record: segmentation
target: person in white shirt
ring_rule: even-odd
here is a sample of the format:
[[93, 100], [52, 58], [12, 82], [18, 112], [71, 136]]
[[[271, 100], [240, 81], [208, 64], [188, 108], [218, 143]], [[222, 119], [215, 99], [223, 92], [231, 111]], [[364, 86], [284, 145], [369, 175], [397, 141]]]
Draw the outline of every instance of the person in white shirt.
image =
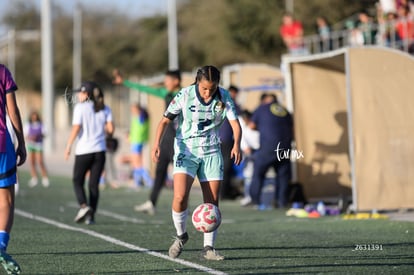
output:
[[253, 171], [253, 160], [252, 155], [255, 150], [259, 149], [260, 145], [260, 133], [256, 130], [251, 129], [248, 125], [251, 121], [252, 113], [247, 110], [242, 111], [239, 119], [242, 130], [241, 147], [244, 156], [243, 165], [244, 192], [244, 196], [240, 202], [241, 206], [246, 206], [250, 204], [252, 200], [250, 194], [250, 186], [252, 181]]
[[[78, 139], [75, 152], [75, 159], [73, 179], [75, 192], [80, 208], [78, 213], [75, 218], [75, 222], [79, 223], [84, 222], [92, 225], [95, 221], [95, 215], [97, 208], [99, 197], [99, 180], [104, 168], [106, 147], [105, 138], [107, 134], [111, 135], [114, 131], [114, 126], [112, 120], [112, 113], [110, 108], [104, 104], [104, 97], [102, 89], [95, 82], [85, 82], [80, 86], [78, 97], [80, 102], [75, 105], [73, 113], [73, 126], [65, 151], [65, 158], [68, 159], [70, 155], [72, 145], [77, 137]], [[89, 170], [89, 203], [86, 197], [84, 187], [86, 175]]]

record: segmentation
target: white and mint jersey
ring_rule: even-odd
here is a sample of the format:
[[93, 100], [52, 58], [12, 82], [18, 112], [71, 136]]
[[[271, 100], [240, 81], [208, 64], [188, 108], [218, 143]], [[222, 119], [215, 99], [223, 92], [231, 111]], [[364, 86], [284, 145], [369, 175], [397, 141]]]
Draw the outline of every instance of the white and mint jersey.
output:
[[220, 150], [219, 128], [226, 117], [230, 120], [237, 120], [237, 115], [234, 103], [227, 90], [220, 88], [209, 102], [205, 103], [201, 97], [198, 90], [198, 85], [192, 85], [181, 90], [171, 102], [166, 111], [164, 116], [172, 120], [177, 117], [178, 128], [176, 132], [175, 149], [175, 153], [194, 154], [200, 156], [216, 152]]

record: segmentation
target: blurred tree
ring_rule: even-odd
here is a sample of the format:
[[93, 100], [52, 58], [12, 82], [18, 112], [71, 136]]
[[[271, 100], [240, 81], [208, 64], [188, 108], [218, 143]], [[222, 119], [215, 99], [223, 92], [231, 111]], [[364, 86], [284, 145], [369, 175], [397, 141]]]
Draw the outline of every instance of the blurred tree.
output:
[[[218, 66], [239, 62], [264, 62], [279, 65], [280, 55], [286, 50], [278, 33], [284, 11], [284, 0], [211, 0], [207, 1], [181, 0], [178, 9], [179, 44], [180, 64], [182, 70], [189, 70], [205, 64], [214, 64]], [[83, 12], [82, 79], [98, 80], [104, 84], [110, 81], [112, 69], [117, 67], [129, 74], [146, 75], [164, 71], [168, 67], [167, 36], [167, 18], [163, 16], [135, 19], [124, 15], [115, 10], [96, 9]], [[339, 22], [363, 9], [373, 7], [375, 1], [369, 0], [358, 1], [354, 0], [313, 0], [311, 1], [295, 1], [295, 17], [303, 23], [307, 35], [314, 32], [314, 21], [317, 16], [323, 15], [332, 23]], [[72, 14], [68, 14], [58, 6], [53, 6], [55, 82], [56, 89], [63, 89], [72, 84], [72, 53], [73, 43]], [[17, 56], [16, 69], [19, 85], [27, 88], [40, 90], [40, 72], [40, 41], [17, 43]], [[14, 1], [11, 9], [3, 19], [3, 23], [14, 30], [40, 29], [40, 13], [32, 1]]]

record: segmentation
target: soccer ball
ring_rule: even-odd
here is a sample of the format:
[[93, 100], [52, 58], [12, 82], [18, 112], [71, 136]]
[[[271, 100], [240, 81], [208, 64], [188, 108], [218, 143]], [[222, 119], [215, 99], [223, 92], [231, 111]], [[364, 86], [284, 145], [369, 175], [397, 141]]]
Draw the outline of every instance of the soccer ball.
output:
[[219, 208], [213, 204], [209, 203], [204, 203], [196, 207], [192, 215], [192, 222], [197, 231], [205, 233], [211, 232], [217, 229], [221, 223], [221, 214]]

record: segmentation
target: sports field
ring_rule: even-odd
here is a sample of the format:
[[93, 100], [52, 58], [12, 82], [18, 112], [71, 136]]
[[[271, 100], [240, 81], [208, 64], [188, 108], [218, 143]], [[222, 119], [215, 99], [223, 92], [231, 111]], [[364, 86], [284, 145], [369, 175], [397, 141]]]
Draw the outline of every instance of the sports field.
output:
[[[195, 231], [189, 219], [188, 227], [190, 238], [179, 261], [168, 259], [167, 251], [174, 234], [170, 211], [170, 202], [172, 193], [169, 189], [163, 191], [156, 216], [152, 217], [136, 213], [132, 209], [136, 203], [145, 201], [148, 196], [148, 190], [136, 191], [125, 189], [107, 189], [102, 191], [98, 215], [94, 226], [78, 225], [73, 222], [77, 209], [70, 179], [61, 177], [51, 177], [51, 185], [47, 190], [40, 185], [30, 190], [27, 186], [28, 174], [20, 172], [21, 185], [16, 207], [16, 219], [8, 252], [22, 265], [23, 274], [196, 274], [200, 273], [219, 274], [290, 274], [305, 273], [414, 274], [414, 223], [383, 220], [349, 220], [345, 221], [338, 217], [328, 217], [312, 220], [286, 217], [281, 210], [258, 212], [252, 209], [242, 209], [237, 202], [223, 202], [221, 206], [223, 220], [217, 242], [217, 250], [227, 258], [223, 262], [209, 262], [200, 260], [199, 253], [202, 247], [202, 234]], [[191, 210], [201, 201], [200, 190], [193, 188], [191, 200]], [[357, 245], [362, 249], [375, 248], [379, 250], [355, 250]]]

